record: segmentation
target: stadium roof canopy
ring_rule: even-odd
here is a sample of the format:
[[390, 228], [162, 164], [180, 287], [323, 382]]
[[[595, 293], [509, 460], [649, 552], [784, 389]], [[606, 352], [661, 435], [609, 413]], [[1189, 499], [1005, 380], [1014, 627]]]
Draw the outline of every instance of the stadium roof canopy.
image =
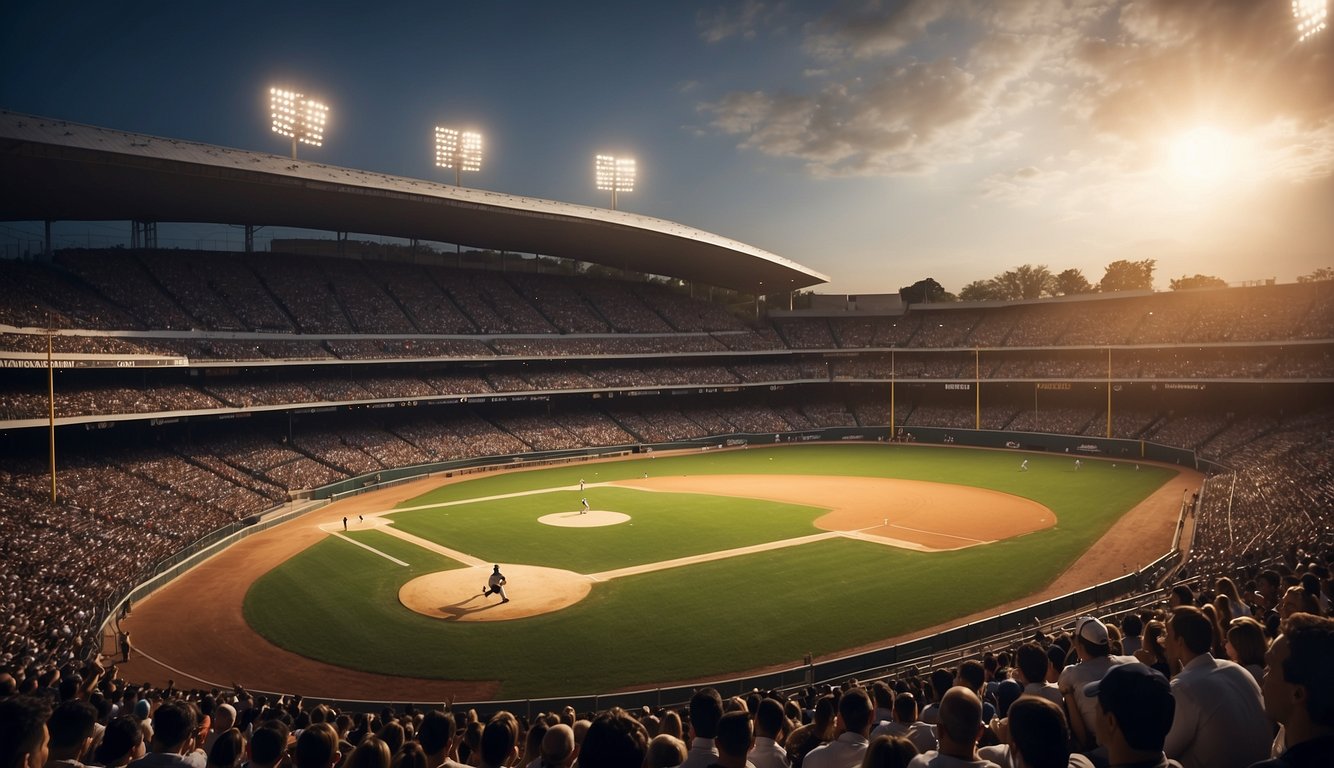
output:
[[828, 281], [825, 275], [745, 243], [665, 220], [619, 211], [461, 187], [180, 140], [124, 132], [0, 110], [0, 208], [0, 220], [185, 222], [294, 227], [392, 236], [575, 259], [623, 269], [675, 277], [755, 294], [779, 294]]

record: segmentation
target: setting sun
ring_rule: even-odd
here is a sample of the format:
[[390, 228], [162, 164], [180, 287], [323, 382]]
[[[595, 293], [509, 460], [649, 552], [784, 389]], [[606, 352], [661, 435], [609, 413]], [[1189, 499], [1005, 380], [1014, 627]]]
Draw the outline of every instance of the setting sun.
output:
[[1238, 143], [1235, 137], [1213, 126], [1199, 126], [1173, 137], [1168, 147], [1167, 165], [1173, 176], [1180, 180], [1195, 183], [1215, 181], [1229, 176], [1236, 167]]

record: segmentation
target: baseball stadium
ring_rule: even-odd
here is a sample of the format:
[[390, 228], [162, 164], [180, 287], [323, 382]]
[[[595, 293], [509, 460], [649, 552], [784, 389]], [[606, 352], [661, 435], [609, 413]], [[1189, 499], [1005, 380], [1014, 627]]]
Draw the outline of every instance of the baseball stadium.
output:
[[[915, 700], [944, 712], [965, 695], [1003, 716], [996, 692], [1011, 680], [1077, 698], [1065, 675], [1086, 661], [1085, 642], [1180, 674], [1178, 612], [1210, 620], [1213, 655], [1263, 669], [1231, 630], [1282, 635], [1292, 615], [1329, 613], [1334, 527], [1334, 280], [1069, 293], [1024, 299], [931, 300], [930, 289], [854, 296], [811, 293], [832, 276], [722, 234], [615, 208], [601, 208], [310, 161], [266, 153], [4, 110], [0, 119], [0, 221], [42, 225], [40, 238], [7, 245], [0, 266], [0, 549], [0, 696], [86, 701], [105, 726], [130, 712], [158, 729], [144, 743], [169, 748], [155, 713], [182, 710], [245, 741], [271, 727], [289, 734], [297, 768], [301, 738], [346, 719], [344, 757], [375, 739], [398, 744], [446, 710], [455, 742], [425, 768], [485, 757], [494, 724], [519, 735], [627, 718], [644, 747], [670, 719], [691, 721], [674, 744], [712, 739], [704, 704], [751, 713], [770, 698], [787, 714], [774, 740], [854, 699]], [[245, 234], [237, 247], [167, 245], [160, 228], [225, 227]], [[1018, 654], [1030, 647], [1057, 658], [1047, 680], [1012, 676]], [[1098, 747], [1075, 698], [1060, 710], [1071, 744]], [[125, 233], [112, 244], [59, 237], [61, 223], [91, 223]], [[195, 752], [218, 737], [203, 728]]]
[[[243, 689], [369, 707], [386, 702], [467, 702], [480, 707], [679, 705], [704, 683], [730, 694], [920, 670], [1060, 628], [1084, 612], [1114, 615], [1183, 583], [1262, 567], [1328, 537], [1334, 282], [1159, 293], [1141, 291], [1024, 301], [912, 304], [890, 295], [789, 309], [792, 292], [825, 281], [825, 275], [727, 238], [644, 216], [492, 193], [5, 112], [3, 173], [29, 181], [0, 196], [5, 219], [132, 221], [131, 248], [57, 248], [5, 263], [3, 312], [5, 581], [35, 599], [7, 603], [6, 666], [121, 657], [119, 675], [155, 687]], [[155, 221], [288, 224], [338, 235], [273, 242], [270, 251], [217, 252], [156, 248]], [[351, 231], [410, 239], [398, 247], [347, 235]]]

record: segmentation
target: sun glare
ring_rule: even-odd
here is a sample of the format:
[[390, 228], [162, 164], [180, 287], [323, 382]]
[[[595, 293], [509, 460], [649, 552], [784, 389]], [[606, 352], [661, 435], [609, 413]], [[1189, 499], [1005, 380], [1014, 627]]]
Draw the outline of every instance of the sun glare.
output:
[[1235, 169], [1237, 142], [1228, 134], [1214, 126], [1199, 126], [1176, 136], [1170, 141], [1168, 149], [1168, 166], [1173, 176], [1180, 180], [1193, 183], [1204, 183], [1217, 181], [1225, 178]]

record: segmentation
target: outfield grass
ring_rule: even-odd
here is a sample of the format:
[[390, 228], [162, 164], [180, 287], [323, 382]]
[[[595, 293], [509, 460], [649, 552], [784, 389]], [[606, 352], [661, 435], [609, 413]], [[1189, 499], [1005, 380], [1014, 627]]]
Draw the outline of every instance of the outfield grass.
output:
[[[510, 622], [445, 622], [410, 612], [396, 600], [399, 586], [414, 577], [459, 564], [377, 531], [352, 532], [351, 537], [411, 564], [407, 568], [331, 537], [258, 579], [246, 596], [245, 615], [252, 627], [276, 644], [329, 663], [378, 673], [451, 679], [503, 679], [501, 697], [571, 695], [742, 671], [875, 642], [1031, 594], [1050, 582], [1124, 513], [1175, 474], [1171, 470], [1089, 460], [1075, 473], [1071, 457], [1029, 455], [1030, 472], [1017, 472], [1021, 457], [1009, 452], [878, 445], [837, 445], [753, 449], [492, 475], [446, 486], [402, 504], [406, 507], [628, 478], [684, 474], [810, 474], [891, 477], [977, 486], [1017, 494], [1047, 505], [1058, 515], [1057, 527], [988, 546], [943, 553], [918, 553], [843, 538], [597, 583], [588, 599], [556, 613]], [[535, 522], [543, 514], [578, 509], [579, 492], [568, 490], [394, 514], [396, 527], [487, 560], [554, 566], [585, 573], [810, 534], [824, 509], [725, 497], [589, 488], [597, 507], [631, 514], [632, 523], [593, 529], [555, 528]]]

